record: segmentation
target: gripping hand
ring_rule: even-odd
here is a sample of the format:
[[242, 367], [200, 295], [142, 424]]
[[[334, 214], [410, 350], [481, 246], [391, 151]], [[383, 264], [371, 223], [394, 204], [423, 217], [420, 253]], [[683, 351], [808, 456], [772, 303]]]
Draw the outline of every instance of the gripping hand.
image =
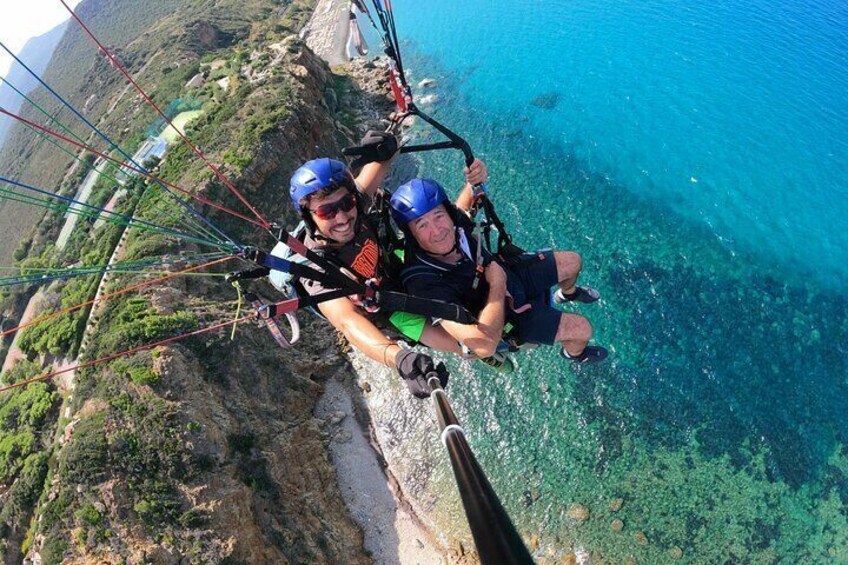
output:
[[347, 148], [342, 152], [348, 156], [357, 156], [351, 164], [351, 169], [357, 169], [368, 163], [375, 162], [384, 162], [389, 160], [398, 152], [398, 139], [393, 135], [384, 131], [374, 130], [369, 130], [362, 139], [359, 146]]
[[436, 373], [443, 388], [448, 384], [448, 372], [443, 363], [436, 365], [430, 356], [410, 350], [401, 350], [396, 357], [397, 371], [406, 384], [411, 394], [417, 398], [423, 399], [430, 396], [430, 388], [427, 382], [427, 374]]

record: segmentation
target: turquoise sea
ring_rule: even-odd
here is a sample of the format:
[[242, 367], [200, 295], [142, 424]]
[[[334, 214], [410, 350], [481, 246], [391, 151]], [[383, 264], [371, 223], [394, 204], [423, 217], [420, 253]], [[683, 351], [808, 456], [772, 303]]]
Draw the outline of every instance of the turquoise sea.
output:
[[[576, 308], [594, 323], [597, 342], [609, 347], [612, 356], [604, 365], [572, 368], [546, 348], [518, 356], [519, 371], [506, 377], [472, 366], [457, 367], [448, 391], [474, 450], [520, 530], [540, 533], [537, 554], [555, 560], [581, 548], [593, 556], [592, 563], [835, 563], [848, 562], [848, 140], [848, 3], [817, 0], [588, 2], [584, 0], [428, 1], [394, 0], [395, 18], [412, 83], [434, 77], [436, 87], [415, 89], [417, 97], [437, 96], [421, 106], [465, 136], [490, 167], [490, 194], [520, 245], [578, 250], [585, 258], [582, 279], [602, 291], [601, 303]], [[458, 154], [423, 155], [421, 172], [458, 188], [461, 160]], [[569, 519], [566, 509], [577, 502], [592, 512], [585, 524]], [[624, 523], [620, 533], [610, 527], [616, 517]], [[618, 512], [609, 508], [615, 498], [624, 499]], [[452, 488], [449, 470], [444, 472], [444, 488]], [[413, 134], [432, 140], [423, 129]]]

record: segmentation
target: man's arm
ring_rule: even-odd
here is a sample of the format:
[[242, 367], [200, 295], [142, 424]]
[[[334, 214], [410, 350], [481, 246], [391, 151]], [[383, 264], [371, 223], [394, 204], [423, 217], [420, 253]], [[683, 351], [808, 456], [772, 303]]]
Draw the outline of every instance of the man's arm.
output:
[[462, 324], [445, 320], [441, 324], [447, 332], [458, 341], [462, 343], [479, 357], [488, 357], [494, 354], [501, 339], [505, 320], [506, 275], [502, 268], [495, 262], [491, 262], [486, 269], [486, 279], [489, 284], [489, 291], [486, 304], [481, 311], [476, 324]]
[[356, 178], [358, 184], [367, 196], [374, 198], [390, 169], [393, 161], [399, 153], [399, 146], [397, 138], [391, 133], [375, 130], [368, 130], [357, 149], [361, 151], [360, 156], [352, 165], [355, 169], [357, 162], [365, 162]]
[[364, 165], [356, 179], [357, 184], [359, 185], [365, 194], [374, 199], [378, 189], [382, 184], [386, 176], [390, 170], [395, 157], [393, 156], [390, 160], [383, 162], [374, 162]]
[[336, 329], [342, 332], [351, 344], [370, 358], [375, 361], [391, 368], [396, 368], [396, 357], [401, 348], [393, 341], [387, 338], [347, 297], [343, 297], [318, 304], [318, 309]]
[[446, 387], [448, 382], [448, 373], [442, 363], [436, 364], [429, 355], [409, 350], [404, 350], [386, 336], [369, 320], [357, 308], [348, 298], [340, 298], [319, 304], [319, 309], [336, 328], [342, 332], [352, 345], [364, 353], [371, 359], [396, 370], [405, 383], [411, 394], [418, 398], [426, 398], [430, 396], [430, 387], [427, 379], [432, 375], [437, 376], [442, 387]]
[[463, 169], [466, 179], [466, 183], [462, 189], [455, 203], [456, 207], [466, 212], [470, 210], [474, 202], [473, 185], [485, 183], [487, 179], [487, 168], [484, 162], [476, 158], [471, 166]]

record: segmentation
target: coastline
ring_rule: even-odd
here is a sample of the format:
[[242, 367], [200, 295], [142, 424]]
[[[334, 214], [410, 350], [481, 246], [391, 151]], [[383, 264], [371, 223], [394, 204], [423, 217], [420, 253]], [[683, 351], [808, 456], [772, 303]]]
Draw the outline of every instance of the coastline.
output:
[[[401, 564], [432, 565], [461, 562], [468, 563], [468, 554], [461, 560], [454, 552], [448, 551], [424, 523], [402, 491], [401, 485], [384, 457], [363, 388], [368, 388], [364, 376], [387, 370], [351, 352], [352, 371], [343, 378], [330, 380], [315, 409], [315, 417], [327, 423], [327, 430], [332, 438], [329, 445], [330, 456], [344, 501], [353, 519], [363, 531], [365, 548], [377, 564]], [[348, 62], [345, 48], [348, 31], [348, 0], [319, 0], [311, 18], [301, 34], [307, 46], [332, 67]]]

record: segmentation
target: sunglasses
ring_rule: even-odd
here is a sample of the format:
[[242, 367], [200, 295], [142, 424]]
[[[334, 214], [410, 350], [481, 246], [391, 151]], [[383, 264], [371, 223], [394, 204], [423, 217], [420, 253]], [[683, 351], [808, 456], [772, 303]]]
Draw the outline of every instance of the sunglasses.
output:
[[356, 198], [355, 194], [350, 192], [336, 202], [321, 205], [313, 209], [309, 209], [310, 212], [320, 219], [325, 220], [332, 220], [340, 211], [349, 212], [356, 207]]

